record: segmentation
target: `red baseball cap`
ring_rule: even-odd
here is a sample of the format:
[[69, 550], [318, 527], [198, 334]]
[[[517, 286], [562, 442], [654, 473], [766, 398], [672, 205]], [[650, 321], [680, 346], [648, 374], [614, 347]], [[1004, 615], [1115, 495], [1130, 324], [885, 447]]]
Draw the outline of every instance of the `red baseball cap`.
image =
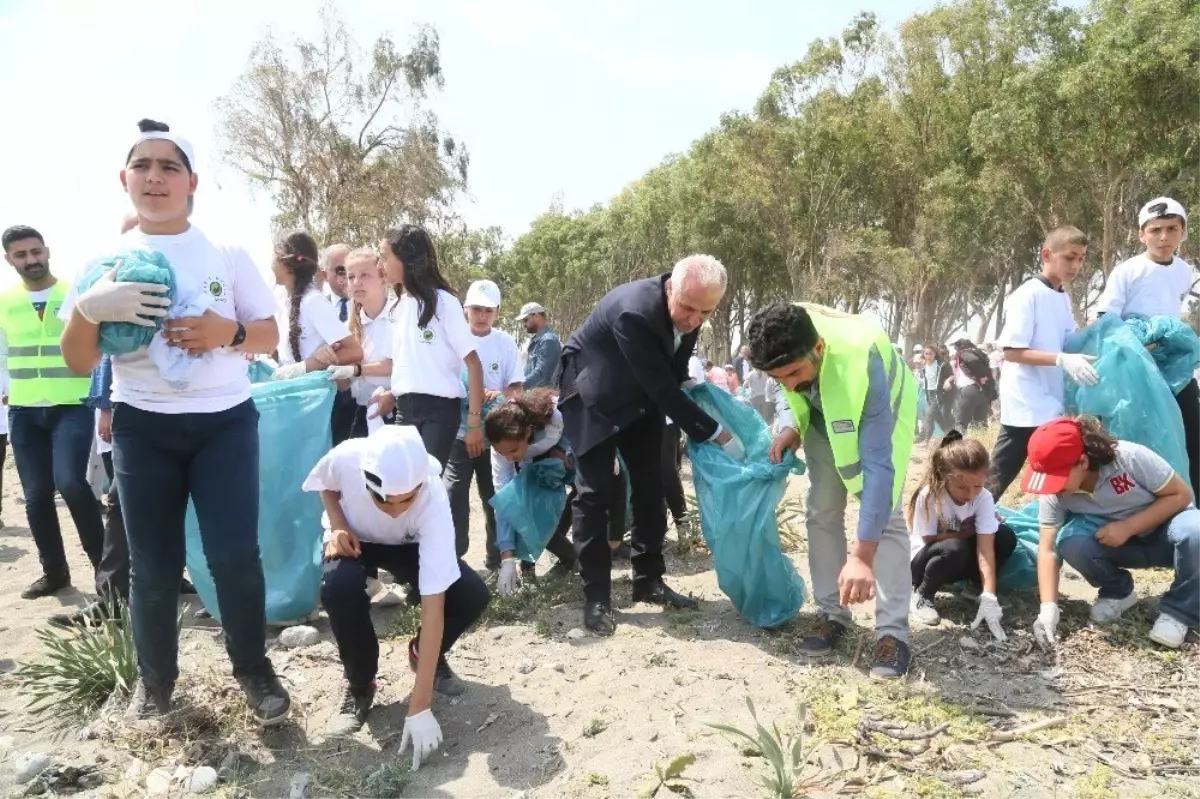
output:
[[1063, 490], [1071, 472], [1084, 453], [1082, 434], [1078, 423], [1072, 419], [1062, 418], [1040, 425], [1029, 440], [1028, 451], [1029, 467], [1024, 475], [1021, 486], [1024, 492], [1032, 494], [1057, 494]]

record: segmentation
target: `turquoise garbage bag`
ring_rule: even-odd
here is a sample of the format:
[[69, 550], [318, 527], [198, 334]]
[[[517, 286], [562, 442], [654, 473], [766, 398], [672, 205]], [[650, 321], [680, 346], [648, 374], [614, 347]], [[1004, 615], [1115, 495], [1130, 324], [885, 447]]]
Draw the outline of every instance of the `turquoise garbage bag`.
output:
[[1068, 338], [1064, 348], [1065, 352], [1079, 352], [1099, 357], [1094, 365], [1101, 379], [1096, 386], [1082, 386], [1067, 379], [1066, 404], [1069, 412], [1096, 416], [1113, 437], [1141, 444], [1160, 454], [1178, 474], [1188, 475], [1188, 460], [1185, 447], [1182, 417], [1173, 392], [1155, 361], [1131, 326], [1114, 315], [1106, 315], [1098, 321]]
[[693, 400], [741, 441], [747, 454], [744, 462], [736, 461], [714, 443], [689, 441], [687, 446], [699, 505], [702, 532], [713, 557], [719, 585], [745, 620], [758, 627], [774, 628], [794, 618], [805, 600], [805, 586], [789, 557], [782, 551], [775, 512], [784, 493], [789, 472], [804, 473], [804, 463], [789, 452], [778, 466], [767, 459], [771, 436], [761, 417], [751, 408], [734, 400], [728, 393], [709, 384], [701, 384], [687, 390]]
[[[997, 505], [997, 512], [1016, 535], [1018, 545], [998, 576], [998, 587], [1003, 593], [1037, 587], [1037, 554], [1039, 546], [1040, 526], [1038, 521], [1039, 501], [1035, 500], [1018, 509], [1012, 509]], [[1066, 538], [1081, 536], [1094, 537], [1095, 532], [1107, 522], [1096, 516], [1069, 513], [1066, 523], [1059, 530], [1055, 544], [1056, 552]]]
[[519, 474], [492, 497], [490, 503], [497, 516], [497, 523], [509, 524], [515, 532], [517, 558], [525, 562], [536, 562], [558, 526], [566, 504], [566, 488], [574, 479], [573, 470], [569, 472], [558, 457], [550, 457], [535, 461], [522, 468]]
[[[301, 491], [302, 482], [323, 455], [331, 448], [330, 420], [336, 386], [323, 371], [290, 380], [258, 383], [252, 386], [252, 397], [259, 414], [260, 465], [259, 472], [260, 507], [258, 533], [262, 565], [266, 586], [266, 621], [274, 623], [303, 618], [316, 609], [319, 596], [322, 556], [322, 507], [319, 494]], [[189, 504], [186, 525], [188, 571], [206, 608], [219, 620], [220, 610], [204, 554], [195, 509]]]
[[1177, 394], [1190, 383], [1200, 362], [1200, 338], [1190, 327], [1179, 320], [1165, 316], [1157, 316], [1149, 318], [1131, 317], [1124, 320], [1142, 344], [1148, 347], [1150, 354], [1173, 393]]
[[[168, 289], [166, 296], [174, 306], [176, 299], [176, 288], [173, 269], [165, 256], [156, 251], [140, 250], [124, 250], [119, 254], [103, 258], [90, 264], [77, 284], [77, 290], [81, 293], [89, 289], [112, 269], [116, 269], [115, 282], [137, 282], [166, 285]], [[162, 328], [163, 319], [159, 318], [154, 326], [145, 326], [123, 322], [104, 322], [99, 325], [99, 348], [102, 353], [110, 355], [126, 355], [149, 346], [155, 334]]]

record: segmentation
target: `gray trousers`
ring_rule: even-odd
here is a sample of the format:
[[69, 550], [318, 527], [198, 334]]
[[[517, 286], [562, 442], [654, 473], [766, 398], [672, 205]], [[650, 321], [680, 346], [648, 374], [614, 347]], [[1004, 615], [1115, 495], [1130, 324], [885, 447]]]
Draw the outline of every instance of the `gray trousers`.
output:
[[[845, 517], [848, 493], [838, 474], [830, 444], [825, 431], [814, 425], [809, 428], [803, 443], [809, 483], [806, 520], [812, 593], [820, 612], [845, 625], [851, 623], [851, 611], [839, 604], [838, 578], [847, 560], [847, 546]], [[910, 547], [909, 536], [901, 508], [897, 506], [890, 516], [880, 539], [873, 566], [876, 583], [875, 617], [877, 638], [889, 635], [907, 643], [909, 636], [908, 612], [911, 592]]]

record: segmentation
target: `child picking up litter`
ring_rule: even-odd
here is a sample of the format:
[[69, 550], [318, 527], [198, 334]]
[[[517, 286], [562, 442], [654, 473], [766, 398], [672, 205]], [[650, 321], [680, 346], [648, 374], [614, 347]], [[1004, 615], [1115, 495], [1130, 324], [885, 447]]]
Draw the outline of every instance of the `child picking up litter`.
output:
[[1000, 623], [1003, 613], [996, 597], [998, 574], [1016, 548], [1016, 536], [997, 516], [992, 495], [984, 486], [989, 466], [989, 454], [981, 443], [953, 430], [944, 436], [931, 454], [929, 467], [921, 487], [911, 497], [907, 510], [907, 519], [912, 539], [911, 570], [914, 590], [910, 612], [916, 620], [926, 624], [936, 624], [941, 620], [933, 601], [936, 593], [945, 586], [964, 581], [979, 594], [979, 609], [972, 630], [985, 620], [996, 640], [1007, 640]]

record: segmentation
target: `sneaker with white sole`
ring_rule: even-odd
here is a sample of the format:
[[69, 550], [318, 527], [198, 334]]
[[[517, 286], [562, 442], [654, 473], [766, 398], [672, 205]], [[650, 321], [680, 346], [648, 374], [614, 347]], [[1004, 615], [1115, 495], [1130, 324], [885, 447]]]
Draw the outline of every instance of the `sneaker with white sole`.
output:
[[1153, 641], [1163, 646], [1173, 649], [1180, 649], [1188, 633], [1188, 626], [1166, 613], [1160, 613], [1148, 636]]
[[925, 597], [918, 593], [914, 592], [910, 601], [910, 615], [917, 621], [926, 625], [937, 625], [940, 621], [940, 616], [932, 600]]
[[1136, 591], [1131, 591], [1125, 598], [1098, 598], [1092, 605], [1090, 615], [1091, 620], [1096, 623], [1106, 623], [1116, 620], [1128, 609], [1137, 604], [1138, 600]]

